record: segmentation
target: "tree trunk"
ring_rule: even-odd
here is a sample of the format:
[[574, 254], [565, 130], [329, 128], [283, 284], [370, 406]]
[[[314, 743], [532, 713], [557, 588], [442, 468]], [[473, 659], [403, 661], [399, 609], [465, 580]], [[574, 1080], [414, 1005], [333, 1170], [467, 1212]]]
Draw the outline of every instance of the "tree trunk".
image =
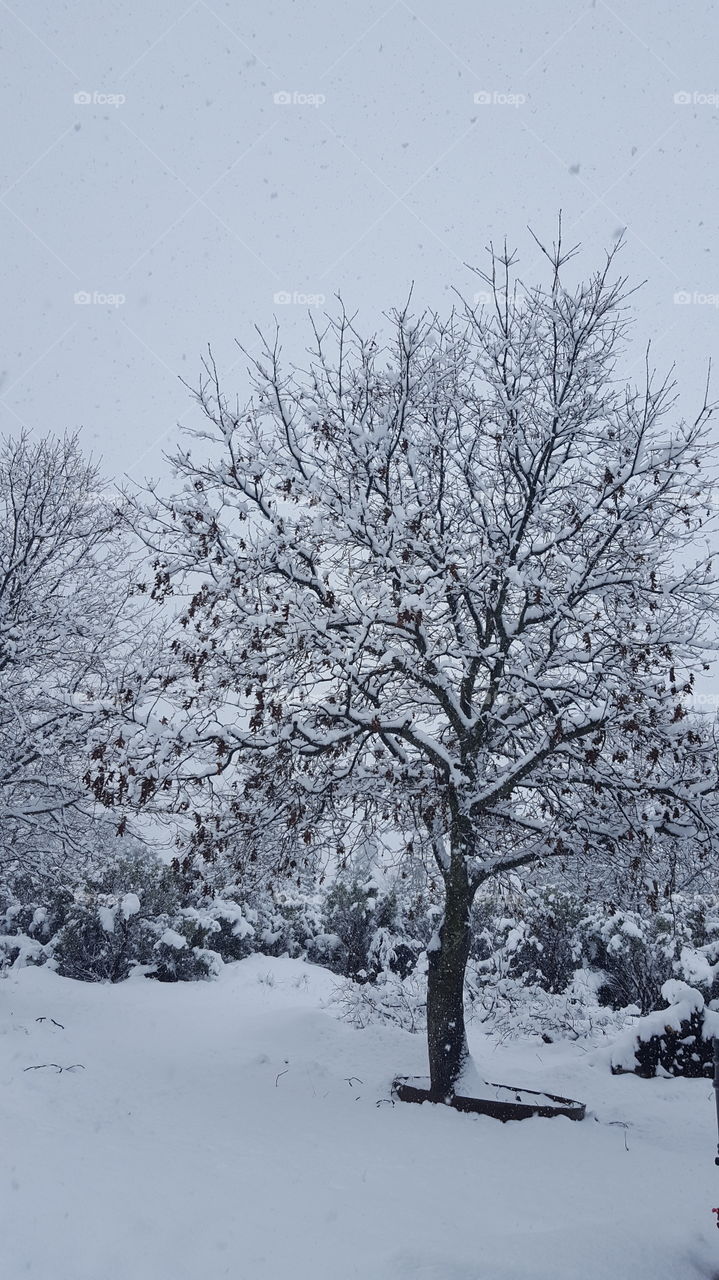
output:
[[464, 1014], [464, 981], [470, 946], [470, 910], [474, 894], [469, 884], [463, 852], [453, 851], [451, 866], [445, 878], [445, 912], [439, 931], [439, 945], [428, 953], [427, 1020], [431, 1096], [434, 1101], [443, 1102], [451, 1099], [468, 1055]]

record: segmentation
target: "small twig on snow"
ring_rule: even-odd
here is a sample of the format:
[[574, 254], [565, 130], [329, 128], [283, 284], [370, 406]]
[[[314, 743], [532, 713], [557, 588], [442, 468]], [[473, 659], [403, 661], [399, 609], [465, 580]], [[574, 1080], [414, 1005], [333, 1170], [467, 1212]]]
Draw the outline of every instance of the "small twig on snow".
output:
[[72, 1071], [78, 1068], [85, 1070], [85, 1065], [80, 1063], [72, 1064], [64, 1067], [55, 1063], [48, 1063], [46, 1064], [39, 1064], [23, 1068], [24, 1072], [35, 1070], [52, 1068], [57, 1070], [58, 1073]]

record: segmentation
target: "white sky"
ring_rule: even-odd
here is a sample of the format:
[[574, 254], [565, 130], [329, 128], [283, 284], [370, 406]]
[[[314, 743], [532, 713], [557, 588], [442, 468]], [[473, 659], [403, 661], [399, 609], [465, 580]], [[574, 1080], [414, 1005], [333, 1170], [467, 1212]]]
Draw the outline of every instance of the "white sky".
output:
[[[307, 321], [302, 304], [275, 304], [275, 293], [332, 295], [338, 289], [370, 330], [384, 309], [403, 300], [413, 279], [418, 301], [449, 309], [454, 286], [471, 296], [477, 285], [465, 264], [481, 262], [485, 243], [507, 237], [519, 247], [525, 277], [536, 277], [539, 263], [526, 224], [551, 241], [561, 206], [567, 239], [582, 239], [586, 271], [596, 265], [620, 228], [628, 228], [623, 267], [634, 282], [648, 281], [639, 298], [635, 372], [640, 375], [644, 341], [652, 337], [660, 369], [675, 361], [687, 413], [698, 406], [707, 358], [718, 349], [719, 307], [699, 300], [678, 306], [674, 292], [719, 296], [718, 7], [712, 0], [695, 0], [686, 8], [660, 0], [484, 1], [376, 0], [360, 5], [328, 0], [260, 4], [171, 0], [2, 0], [2, 106], [6, 134], [0, 181], [0, 224], [5, 278], [0, 395], [0, 431], [78, 429], [111, 475], [160, 475], [179, 420], [195, 412], [178, 375], [196, 384], [201, 352], [211, 341], [230, 391], [243, 390], [244, 363], [232, 340], [253, 344], [255, 323], [267, 328], [279, 316], [289, 352], [297, 352]], [[80, 292], [125, 295], [122, 306], [74, 302]], [[276, 104], [272, 95], [324, 95], [325, 102]], [[482, 94], [523, 96], [521, 104], [474, 102]], [[111, 106], [97, 96], [122, 94], [125, 102]], [[80, 91], [96, 100], [76, 103]]]

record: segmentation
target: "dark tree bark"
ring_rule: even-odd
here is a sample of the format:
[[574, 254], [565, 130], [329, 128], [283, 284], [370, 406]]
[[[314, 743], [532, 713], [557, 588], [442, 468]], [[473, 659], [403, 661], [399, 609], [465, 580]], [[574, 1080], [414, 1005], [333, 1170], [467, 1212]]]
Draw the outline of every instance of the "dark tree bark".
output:
[[464, 982], [470, 947], [470, 910], [476, 889], [469, 882], [464, 848], [453, 850], [450, 866], [445, 876], [445, 911], [438, 935], [438, 945], [428, 953], [427, 1022], [431, 1096], [434, 1101], [443, 1102], [451, 1098], [468, 1056], [464, 1010]]

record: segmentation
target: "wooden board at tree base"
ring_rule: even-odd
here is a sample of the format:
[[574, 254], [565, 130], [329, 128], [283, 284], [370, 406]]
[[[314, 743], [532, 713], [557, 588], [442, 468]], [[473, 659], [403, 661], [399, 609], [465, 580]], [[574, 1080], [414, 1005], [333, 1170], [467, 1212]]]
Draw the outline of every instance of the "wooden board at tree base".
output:
[[[510, 1086], [488, 1083], [488, 1088], [514, 1092], [520, 1097], [529, 1096], [544, 1100], [540, 1102], [512, 1101], [454, 1095], [446, 1104], [459, 1111], [487, 1115], [503, 1122], [540, 1116], [546, 1118], [564, 1116], [572, 1120], [581, 1120], [585, 1118], [586, 1104], [557, 1095], [520, 1088], [514, 1089]], [[392, 1093], [397, 1100], [416, 1103], [431, 1102], [430, 1089], [411, 1083], [411, 1077], [399, 1077], [393, 1082]]]

